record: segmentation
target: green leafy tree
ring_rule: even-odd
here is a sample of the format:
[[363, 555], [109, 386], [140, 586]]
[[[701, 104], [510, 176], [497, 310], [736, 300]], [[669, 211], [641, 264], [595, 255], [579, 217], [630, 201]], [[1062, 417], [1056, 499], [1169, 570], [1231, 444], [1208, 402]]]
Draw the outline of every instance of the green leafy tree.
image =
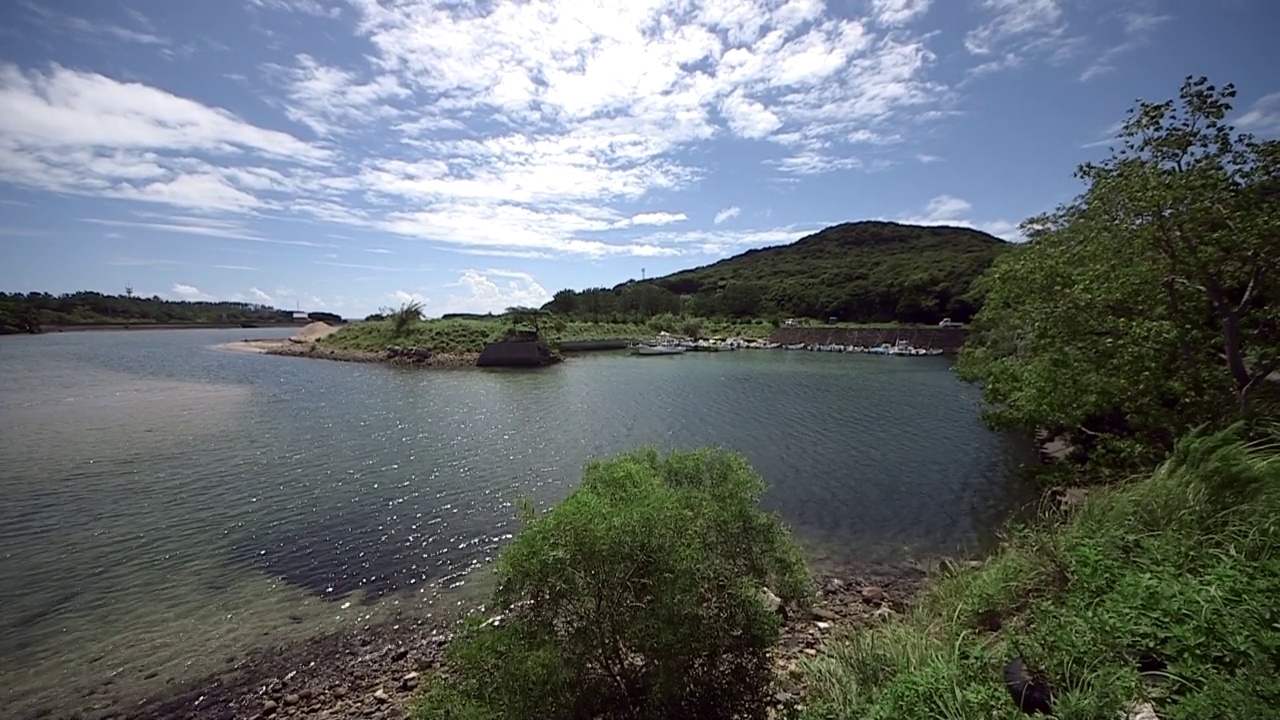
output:
[[497, 623], [473, 624], [448, 648], [446, 672], [429, 685], [415, 713], [420, 719], [631, 718], [720, 718], [761, 716], [772, 671], [769, 653], [779, 635], [779, 619], [763, 599], [762, 588], [767, 586], [786, 602], [804, 605], [810, 596], [809, 580], [794, 542], [775, 518], [757, 507], [765, 484], [740, 455], [709, 450], [662, 455], [649, 448], [587, 466], [580, 487], [558, 507], [530, 522], [500, 558], [494, 605], [504, 614]]
[[1144, 461], [1167, 450], [1177, 434], [1199, 423], [1222, 424], [1251, 411], [1268, 375], [1280, 367], [1280, 211], [1276, 190], [1280, 172], [1280, 144], [1237, 133], [1225, 122], [1235, 90], [1188, 77], [1176, 102], [1140, 103], [1129, 114], [1110, 158], [1077, 169], [1089, 188], [1072, 203], [1025, 223], [1026, 247], [999, 260], [978, 285], [987, 296], [959, 365], [962, 376], [983, 382], [989, 418], [1000, 425], [1063, 430], [1080, 445], [1114, 461]]

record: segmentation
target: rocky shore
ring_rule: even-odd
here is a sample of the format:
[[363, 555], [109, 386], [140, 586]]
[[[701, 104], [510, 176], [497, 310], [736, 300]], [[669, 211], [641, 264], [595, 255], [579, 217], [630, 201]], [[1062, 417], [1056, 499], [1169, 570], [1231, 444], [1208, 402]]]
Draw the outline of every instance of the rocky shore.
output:
[[[141, 703], [124, 712], [105, 711], [82, 717], [98, 720], [168, 720], [175, 717], [196, 720], [241, 720], [275, 718], [313, 718], [331, 720], [396, 720], [407, 717], [412, 696], [424, 678], [439, 667], [456, 621], [422, 618], [405, 618], [315, 639], [301, 644], [261, 649], [251, 654], [233, 673], [196, 682], [166, 698]], [[818, 588], [817, 601], [811, 611], [798, 613], [777, 607], [785, 620], [781, 639], [773, 654], [776, 670], [775, 713], [803, 703], [799, 664], [841, 630], [866, 626], [905, 611], [928, 575], [913, 565], [876, 565], [823, 574], [815, 578]]]

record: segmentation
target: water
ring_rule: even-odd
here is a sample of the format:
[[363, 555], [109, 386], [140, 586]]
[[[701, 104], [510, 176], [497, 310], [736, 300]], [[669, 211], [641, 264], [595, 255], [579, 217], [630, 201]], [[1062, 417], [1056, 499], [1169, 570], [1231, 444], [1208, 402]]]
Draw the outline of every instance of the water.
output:
[[652, 442], [669, 447], [720, 445], [744, 453], [771, 485], [764, 504], [790, 523], [816, 562], [964, 551], [980, 547], [1027, 492], [1016, 469], [1031, 456], [1024, 444], [981, 427], [975, 389], [956, 381], [946, 360], [762, 351], [641, 358], [615, 354], [585, 355], [541, 372], [431, 371], [232, 353], [214, 346], [246, 335], [271, 336], [272, 331], [176, 330], [68, 333], [0, 340], [0, 579], [0, 704], [20, 712], [46, 706], [58, 713], [140, 697], [232, 665], [247, 651], [404, 613], [442, 612], [462, 602], [498, 549], [516, 530], [513, 505], [522, 495], [549, 506], [569, 493], [584, 461]]

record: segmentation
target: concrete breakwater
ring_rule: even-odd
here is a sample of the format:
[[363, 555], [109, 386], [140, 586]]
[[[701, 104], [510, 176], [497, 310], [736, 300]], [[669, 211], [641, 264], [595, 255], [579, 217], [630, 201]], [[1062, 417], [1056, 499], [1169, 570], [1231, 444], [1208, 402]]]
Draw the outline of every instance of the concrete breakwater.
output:
[[871, 347], [886, 343], [893, 344], [900, 340], [906, 340], [915, 348], [939, 348], [950, 355], [956, 353], [968, 338], [968, 329], [959, 328], [911, 327], [859, 328], [824, 327], [805, 327], [801, 328], [777, 328], [770, 335], [770, 341], [785, 345], [800, 343], [811, 345], [838, 345]]

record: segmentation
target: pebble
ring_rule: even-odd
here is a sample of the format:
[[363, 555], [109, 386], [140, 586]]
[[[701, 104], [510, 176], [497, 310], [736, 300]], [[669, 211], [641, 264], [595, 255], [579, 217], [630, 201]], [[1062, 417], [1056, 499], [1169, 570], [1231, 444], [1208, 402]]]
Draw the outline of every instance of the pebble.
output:
[[811, 656], [817, 656], [817, 650], [811, 647], [807, 647], [803, 649], [803, 654]]
[[380, 688], [373, 693], [374, 699], [381, 703], [385, 703], [390, 701], [390, 696], [382, 689]]
[[263, 706], [262, 713], [265, 715], [269, 715], [275, 712], [278, 708], [278, 704], [273, 700], [268, 699], [263, 702]]
[[346, 686], [342, 685], [335, 687], [332, 691], [334, 698], [339, 699], [343, 698], [347, 695], [349, 691]]
[[833, 625], [829, 622], [821, 621], [817, 621], [815, 624], [819, 630], [829, 630]]
[[296, 705], [300, 700], [300, 695], [291, 693], [284, 695], [283, 700], [283, 705], [289, 706]]
[[870, 603], [877, 603], [884, 599], [884, 593], [883, 589], [877, 586], [867, 586], [862, 588], [860, 592], [863, 600]]

